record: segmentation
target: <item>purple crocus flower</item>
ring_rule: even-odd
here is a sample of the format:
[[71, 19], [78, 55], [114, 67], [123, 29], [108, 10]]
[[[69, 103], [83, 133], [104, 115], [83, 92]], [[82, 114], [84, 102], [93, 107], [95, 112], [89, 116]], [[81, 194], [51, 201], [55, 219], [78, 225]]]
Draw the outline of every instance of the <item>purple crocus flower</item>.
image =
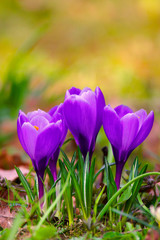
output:
[[38, 178], [39, 190], [39, 198], [43, 197], [44, 192], [43, 185], [44, 172], [48, 164], [49, 160], [51, 156], [55, 151], [59, 145], [61, 139], [62, 131], [62, 120], [57, 119], [53, 119], [49, 114], [41, 110], [30, 112], [26, 115], [25, 113], [20, 110], [19, 115], [17, 121], [17, 131], [19, 139], [20, 142], [25, 151], [29, 156], [31, 159]]
[[147, 116], [146, 110], [142, 109], [134, 113], [129, 107], [122, 105], [118, 106], [114, 109], [109, 106], [104, 107], [103, 124], [104, 130], [112, 146], [114, 156], [116, 163], [116, 175], [115, 180], [118, 190], [120, 186], [120, 181], [124, 165], [132, 151], [139, 145], [144, 141], [149, 134], [152, 128], [154, 120], [154, 114], [152, 110]]
[[102, 121], [103, 111], [105, 104], [105, 100], [103, 95], [99, 87], [96, 87], [95, 92], [94, 92], [89, 88], [85, 88], [82, 90], [72, 87], [71, 89], [67, 90], [64, 103], [63, 106], [63, 113], [68, 127], [75, 139], [77, 145], [79, 145], [81, 151], [84, 158], [85, 160], [88, 151], [89, 152], [89, 156], [91, 160], [91, 158], [95, 147], [96, 138], [99, 131], [102, 125]]
[[61, 103], [58, 107], [58, 105], [53, 107], [48, 113], [49, 113], [54, 121], [56, 121], [61, 120], [62, 122], [62, 131], [61, 138], [59, 144], [57, 148], [52, 155], [50, 159], [49, 164], [50, 169], [53, 176], [54, 181], [58, 180], [57, 179], [57, 177], [56, 166], [57, 162], [60, 151], [60, 147], [62, 146], [67, 134], [68, 128], [67, 128], [65, 120], [63, 116], [62, 111], [63, 104]]

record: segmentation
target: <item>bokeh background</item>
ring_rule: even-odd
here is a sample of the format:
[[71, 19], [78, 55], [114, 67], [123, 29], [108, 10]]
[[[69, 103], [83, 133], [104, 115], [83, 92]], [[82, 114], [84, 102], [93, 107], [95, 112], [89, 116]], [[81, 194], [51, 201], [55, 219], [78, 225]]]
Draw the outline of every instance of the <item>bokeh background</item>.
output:
[[[114, 107], [120, 104], [127, 104], [135, 110], [144, 107], [147, 111], [154, 110], [155, 114], [155, 121], [153, 129], [146, 142], [134, 152], [131, 158], [133, 162], [134, 155], [143, 156], [150, 164], [150, 168], [154, 168], [159, 165], [160, 147], [160, 29], [160, 0], [152, 0], [76, 0], [6, 0], [0, 2], [0, 167], [9, 168], [28, 159], [20, 145], [16, 133], [16, 119], [20, 108], [26, 112], [39, 108], [47, 110], [63, 101], [66, 90], [73, 86], [80, 88], [89, 87], [94, 90], [98, 85], [102, 90], [106, 99], [106, 104], [110, 104]], [[98, 158], [102, 158], [100, 150], [107, 142], [106, 138], [102, 130], [101, 130], [96, 147]], [[66, 151], [70, 152], [74, 146], [74, 143], [69, 143], [70, 145], [66, 147]]]

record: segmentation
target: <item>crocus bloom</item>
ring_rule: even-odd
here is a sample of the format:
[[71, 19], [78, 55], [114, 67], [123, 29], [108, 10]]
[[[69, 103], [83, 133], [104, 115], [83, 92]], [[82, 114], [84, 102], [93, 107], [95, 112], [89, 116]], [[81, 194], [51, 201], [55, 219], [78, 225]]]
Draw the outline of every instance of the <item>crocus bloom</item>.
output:
[[50, 159], [49, 164], [50, 169], [53, 176], [54, 181], [58, 180], [57, 179], [56, 166], [58, 158], [60, 152], [60, 148], [62, 145], [65, 139], [67, 132], [68, 128], [67, 128], [65, 120], [63, 116], [62, 111], [63, 104], [61, 103], [58, 107], [58, 105], [53, 107], [48, 113], [49, 113], [54, 121], [56, 121], [61, 120], [62, 122], [62, 131], [61, 138], [59, 144], [57, 148], [52, 155]]
[[39, 198], [40, 198], [44, 195], [43, 182], [44, 172], [51, 156], [55, 151], [59, 145], [61, 139], [62, 129], [62, 120], [58, 120], [52, 119], [52, 117], [47, 113], [41, 110], [30, 112], [27, 115], [21, 111], [19, 111], [19, 115], [17, 121], [17, 131], [20, 142], [25, 151], [29, 156], [31, 159], [38, 178], [39, 190]]
[[117, 189], [119, 189], [121, 176], [124, 165], [132, 151], [139, 145], [144, 141], [149, 134], [152, 128], [154, 120], [154, 114], [152, 110], [147, 116], [146, 110], [142, 109], [134, 113], [128, 106], [121, 105], [113, 109], [108, 105], [104, 108], [103, 123], [104, 130], [112, 146], [114, 156], [116, 163], [116, 175], [115, 182], [116, 180]]
[[103, 95], [99, 87], [96, 87], [95, 92], [94, 92], [89, 88], [85, 88], [82, 90], [73, 87], [69, 90], [67, 90], [63, 107], [63, 113], [68, 127], [75, 139], [77, 146], [78, 144], [85, 160], [88, 151], [89, 152], [89, 156], [91, 160], [91, 158], [95, 147], [96, 138], [99, 131], [102, 125], [102, 121], [103, 111], [105, 104], [105, 100]]

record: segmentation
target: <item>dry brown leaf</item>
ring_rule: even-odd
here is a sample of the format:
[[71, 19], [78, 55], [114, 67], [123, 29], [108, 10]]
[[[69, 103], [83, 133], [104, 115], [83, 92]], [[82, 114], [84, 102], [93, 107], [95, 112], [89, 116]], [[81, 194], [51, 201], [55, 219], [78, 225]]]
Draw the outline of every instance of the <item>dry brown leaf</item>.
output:
[[[17, 178], [18, 178], [18, 177], [17, 173], [15, 169], [7, 170], [0, 169], [0, 177], [5, 178], [8, 180], [13, 181]], [[23, 174], [24, 175], [25, 175], [30, 171], [28, 169], [23, 166], [21, 166], [19, 167], [21, 171]]]

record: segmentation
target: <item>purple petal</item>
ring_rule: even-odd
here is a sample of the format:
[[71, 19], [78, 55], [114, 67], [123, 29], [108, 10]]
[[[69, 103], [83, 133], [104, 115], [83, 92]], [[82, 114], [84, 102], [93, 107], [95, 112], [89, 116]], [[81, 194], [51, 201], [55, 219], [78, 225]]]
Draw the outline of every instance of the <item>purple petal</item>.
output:
[[114, 109], [113, 110], [110, 106], [106, 106], [104, 109], [103, 120], [103, 127], [108, 139], [113, 146], [119, 148], [117, 149], [121, 148], [122, 144], [122, 128], [119, 117]]
[[114, 109], [120, 118], [121, 118], [127, 114], [129, 113], [133, 113], [132, 108], [131, 110], [128, 106], [122, 105], [117, 106], [115, 109]]
[[49, 122], [45, 117], [41, 116], [37, 116], [39, 115], [35, 116], [31, 119], [30, 123], [34, 126], [38, 127], [39, 128], [38, 131], [42, 131], [44, 127], [45, 128], [49, 123]]
[[32, 118], [38, 115], [39, 116], [41, 116], [45, 118], [49, 121], [51, 120], [51, 118], [50, 114], [46, 112], [39, 109], [36, 111], [35, 111], [27, 113], [27, 116], [30, 122]]
[[51, 112], [55, 111], [54, 112], [52, 115], [52, 120], [49, 122], [54, 122], [54, 123], [58, 121], [58, 120], [62, 120], [63, 118], [62, 110], [63, 106], [62, 102], [60, 105], [53, 108], [52, 107], [53, 111]]
[[89, 87], [86, 87], [82, 90], [81, 91], [79, 95], [81, 95], [85, 92], [92, 91]]
[[55, 106], [49, 110], [48, 114], [50, 114], [50, 116], [53, 116], [56, 111], [57, 111], [58, 105]]
[[123, 151], [128, 151], [128, 150], [130, 146], [134, 140], [137, 134], [139, 127], [139, 121], [137, 116], [133, 113], [128, 113], [128, 114], [121, 118], [122, 130], [123, 134], [122, 132], [122, 147]]
[[63, 105], [62, 103], [58, 106], [53, 107], [50, 111], [49, 111], [52, 116], [52, 118], [51, 122], [55, 122], [54, 123], [58, 121], [58, 120], [62, 120], [62, 135], [60, 143], [60, 145], [61, 147], [63, 143], [67, 134], [68, 128], [67, 128], [65, 120], [63, 114]]
[[[95, 147], [96, 138], [101, 127], [102, 126], [103, 114], [104, 109], [105, 105], [105, 100], [102, 92], [99, 87], [96, 87], [95, 91], [96, 101], [96, 113], [97, 111], [96, 116], [96, 124], [93, 137], [90, 151], [93, 152]], [[91, 154], [92, 156], [92, 153]]]
[[97, 106], [95, 93], [94, 92], [90, 90], [91, 91], [85, 91], [79, 96], [82, 98], [87, 101], [90, 105], [92, 110], [95, 114], [96, 116], [96, 108]]
[[38, 165], [40, 160], [47, 157], [47, 158], [51, 157], [51, 154], [56, 150], [59, 145], [61, 139], [62, 125], [62, 121], [58, 121], [57, 123], [52, 123], [50, 124], [38, 135], [35, 148], [35, 159], [37, 162], [36, 164]]
[[71, 89], [67, 90], [65, 95], [65, 99], [74, 94], [77, 95], [79, 95], [81, 91], [80, 89], [73, 87]]
[[53, 176], [54, 181], [58, 180], [57, 179], [57, 177], [56, 166], [57, 162], [60, 151], [60, 150], [59, 146], [53, 154], [51, 158], [50, 157], [49, 166], [50, 170]]
[[23, 141], [24, 141], [26, 147], [27, 153], [30, 157], [32, 159], [36, 159], [34, 158], [35, 156], [35, 147], [38, 134], [38, 131], [28, 122], [27, 124], [26, 121], [23, 125], [21, 130], [22, 130]]
[[140, 110], [134, 113], [138, 116], [139, 122], [139, 129], [140, 129], [147, 116], [147, 112], [143, 109]]
[[97, 103], [97, 114], [96, 123], [95, 136], [97, 135], [99, 131], [101, 126], [102, 126], [102, 121], [103, 115], [105, 104], [105, 100], [102, 92], [100, 88], [98, 87], [96, 87], [95, 92]]
[[25, 152], [28, 154], [28, 153], [25, 143], [23, 139], [22, 131], [20, 122], [20, 118], [18, 118], [17, 121], [17, 132], [19, 140]]
[[24, 122], [28, 122], [28, 119], [26, 115], [23, 111], [20, 110], [19, 113], [18, 119], [19, 117], [19, 122], [20, 126], [22, 126]]
[[140, 130], [139, 131], [131, 147], [130, 147], [132, 150], [136, 148], [139, 145], [146, 139], [150, 132], [152, 128], [154, 120], [154, 113], [152, 110], [148, 115], [144, 122], [143, 123]]
[[[73, 95], [66, 99], [63, 106], [63, 111], [67, 125], [69, 129], [73, 135], [78, 146], [79, 144], [81, 151], [85, 152], [89, 151], [90, 146], [94, 131], [96, 118], [95, 97], [92, 101], [91, 97], [94, 93], [90, 91], [86, 93], [83, 93], [83, 96]], [[89, 103], [92, 102], [92, 104]]]

